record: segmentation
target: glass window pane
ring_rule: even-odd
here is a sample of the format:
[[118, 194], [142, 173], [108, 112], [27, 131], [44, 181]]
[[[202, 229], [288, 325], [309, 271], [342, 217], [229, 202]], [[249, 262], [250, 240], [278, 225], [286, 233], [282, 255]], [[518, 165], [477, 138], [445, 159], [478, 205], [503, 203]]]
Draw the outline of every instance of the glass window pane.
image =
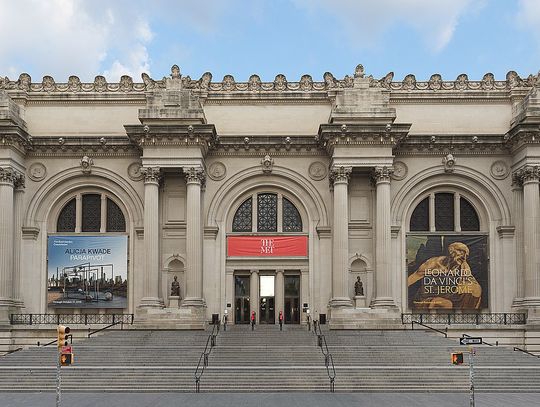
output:
[[285, 284], [284, 290], [286, 298], [287, 297], [299, 297], [300, 291], [300, 280], [299, 276], [285, 276], [284, 281], [284, 286]]
[[283, 198], [283, 232], [302, 232], [302, 221], [298, 210], [287, 198]]
[[252, 198], [249, 198], [240, 205], [235, 214], [233, 219], [232, 230], [234, 232], [252, 232]]
[[258, 194], [258, 201], [257, 212], [258, 217], [257, 224], [259, 232], [277, 232], [277, 194], [266, 193], [264, 194]]
[[429, 198], [427, 197], [420, 202], [416, 207], [413, 212], [410, 221], [410, 231], [429, 231]]
[[248, 276], [235, 276], [235, 296], [237, 297], [241, 297], [248, 296], [249, 298], [250, 292], [250, 277]]
[[480, 224], [478, 215], [476, 211], [472, 205], [469, 201], [462, 197], [460, 199], [460, 223], [462, 231], [480, 231]]
[[271, 275], [273, 276], [260, 276], [260, 297], [273, 297], [274, 295], [274, 280], [275, 276]]
[[100, 232], [101, 216], [101, 196], [98, 194], [85, 194], [82, 198], [82, 232]]
[[76, 199], [74, 198], [68, 202], [61, 211], [57, 221], [57, 232], [75, 232], [76, 222]]
[[435, 225], [436, 231], [454, 231], [454, 194], [450, 193], [437, 193], [435, 196]]
[[121, 209], [115, 202], [108, 198], [107, 199], [107, 226], [106, 228], [107, 232], [126, 232], [126, 225], [124, 216]]

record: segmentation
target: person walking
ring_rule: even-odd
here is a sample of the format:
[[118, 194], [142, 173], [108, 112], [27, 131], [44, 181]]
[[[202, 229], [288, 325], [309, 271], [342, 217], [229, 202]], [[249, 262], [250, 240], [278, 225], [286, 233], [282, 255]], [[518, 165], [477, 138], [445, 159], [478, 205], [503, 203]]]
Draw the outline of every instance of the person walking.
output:
[[256, 316], [255, 311], [252, 311], [251, 316], [251, 324], [252, 330], [253, 332], [254, 328], [256, 321]]
[[279, 311], [279, 317], [278, 315], [280, 330], [281, 332], [283, 327], [283, 322], [284, 318], [283, 313], [282, 311]]

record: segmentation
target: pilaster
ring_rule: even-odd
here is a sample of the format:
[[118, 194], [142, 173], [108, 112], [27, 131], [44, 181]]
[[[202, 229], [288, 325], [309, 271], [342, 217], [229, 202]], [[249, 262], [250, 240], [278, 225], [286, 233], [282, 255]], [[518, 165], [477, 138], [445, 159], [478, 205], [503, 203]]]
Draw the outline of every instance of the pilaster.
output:
[[25, 187], [25, 177], [23, 174], [19, 174], [15, 181], [14, 188], [14, 217], [13, 254], [13, 293], [14, 305], [21, 309], [24, 305], [21, 294], [21, 252], [22, 236], [23, 210], [23, 202]]
[[512, 178], [513, 209], [514, 217], [513, 222], [515, 226], [514, 251], [515, 255], [516, 279], [516, 291], [513, 303], [513, 307], [521, 307], [523, 302], [524, 294], [524, 267], [523, 263], [524, 257], [523, 232], [524, 201], [523, 200], [523, 187], [521, 179], [518, 173], [513, 173]]
[[8, 323], [10, 313], [14, 304], [13, 280], [14, 238], [14, 185], [19, 175], [12, 167], [2, 167], [0, 170], [0, 205], [3, 215], [0, 219], [0, 324]]
[[255, 311], [257, 323], [258, 323], [259, 319], [259, 275], [258, 270], [251, 270], [250, 281], [250, 313]]
[[279, 321], [278, 314], [279, 316], [279, 311], [283, 311], [285, 314], [284, 305], [284, 270], [277, 270], [276, 275], [275, 307], [275, 316], [276, 314], [275, 323], [279, 325]]

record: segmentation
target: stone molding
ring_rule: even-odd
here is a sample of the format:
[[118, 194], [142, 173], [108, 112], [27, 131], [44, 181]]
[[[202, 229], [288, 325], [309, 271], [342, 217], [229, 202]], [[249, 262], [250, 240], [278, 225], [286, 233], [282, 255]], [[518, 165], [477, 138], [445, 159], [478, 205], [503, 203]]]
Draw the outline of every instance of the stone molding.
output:
[[334, 185], [336, 183], [348, 183], [352, 172], [352, 167], [336, 166], [335, 166], [330, 169], [330, 173], [329, 180], [331, 185]]
[[383, 166], [379, 166], [381, 167], [375, 167], [373, 174], [374, 181], [377, 183], [388, 182], [389, 184], [392, 175], [394, 171], [393, 167]]
[[394, 73], [390, 72], [380, 79], [365, 75], [363, 65], [358, 65], [353, 76], [347, 75], [342, 79], [336, 79], [331, 72], [325, 72], [321, 82], [315, 81], [309, 74], [302, 75], [299, 81], [290, 82], [283, 74], [278, 74], [272, 82], [263, 82], [257, 74], [251, 75], [247, 82], [237, 82], [232, 75], [225, 75], [221, 81], [212, 83], [212, 76], [211, 72], [205, 72], [197, 81], [188, 76], [181, 76], [179, 66], [175, 65], [171, 69], [171, 75], [155, 81], [146, 72], [141, 75], [142, 83], [136, 83], [129, 75], [123, 75], [118, 83], [108, 83], [105, 77], [100, 75], [96, 76], [93, 82], [84, 83], [75, 75], [70, 76], [67, 82], [63, 83], [56, 82], [52, 76], [44, 76], [40, 82], [32, 82], [32, 78], [26, 73], [22, 73], [17, 80], [11, 80], [7, 77], [0, 77], [0, 90], [17, 91], [33, 93], [143, 93], [151, 90], [164, 89], [171, 86], [171, 82], [177, 82], [183, 88], [205, 93], [223, 93], [284, 92], [288, 91], [299, 92], [327, 91], [354, 87], [356, 78], [368, 78], [370, 87], [378, 87], [401, 92], [428, 91], [435, 92], [454, 91], [461, 92], [466, 91], [505, 92], [518, 88], [527, 88], [538, 87], [540, 83], [539, 75], [529, 75], [526, 79], [522, 79], [515, 71], [508, 71], [505, 80], [495, 80], [493, 73], [486, 73], [480, 81], [470, 81], [467, 74], [460, 74], [454, 81], [445, 81], [440, 74], [435, 73], [426, 81], [418, 81], [414, 74], [408, 74], [400, 81], [394, 81]]
[[187, 183], [195, 183], [199, 184], [203, 187], [204, 187], [206, 180], [206, 175], [205, 171], [201, 168], [191, 167], [185, 167], [183, 169]]

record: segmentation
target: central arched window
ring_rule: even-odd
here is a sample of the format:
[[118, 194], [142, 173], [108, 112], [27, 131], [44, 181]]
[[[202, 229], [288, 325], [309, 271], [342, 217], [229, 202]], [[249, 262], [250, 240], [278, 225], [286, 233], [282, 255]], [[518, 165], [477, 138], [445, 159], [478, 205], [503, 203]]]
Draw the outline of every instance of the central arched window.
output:
[[[232, 224], [232, 232], [302, 232], [303, 228], [302, 219], [298, 210], [291, 200], [281, 194], [264, 192], [252, 195], [241, 203], [235, 213]], [[256, 229], [252, 228], [255, 224]]]
[[126, 232], [126, 223], [124, 215], [121, 209], [116, 202], [105, 194], [87, 193], [78, 195], [68, 201], [61, 210], [57, 219], [56, 232], [98, 232], [102, 233], [109, 232]]

